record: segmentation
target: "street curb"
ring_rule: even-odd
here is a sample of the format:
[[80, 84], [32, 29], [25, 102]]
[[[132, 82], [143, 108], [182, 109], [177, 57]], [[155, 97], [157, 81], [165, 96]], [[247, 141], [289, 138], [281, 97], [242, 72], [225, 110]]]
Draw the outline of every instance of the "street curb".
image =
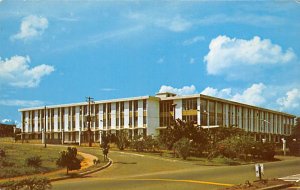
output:
[[279, 190], [280, 189], [290, 187], [294, 185], [291, 183], [287, 183], [289, 184], [282, 184], [271, 186], [258, 189], [259, 190]]
[[113, 162], [114, 161], [109, 158], [109, 162], [105, 165], [99, 168], [97, 168], [93, 170], [80, 173], [76, 176], [75, 177], [71, 176], [67, 176], [55, 178], [50, 179], [51, 183], [52, 182], [63, 180], [74, 178], [83, 177], [83, 176], [97, 172], [107, 168], [112, 165]]

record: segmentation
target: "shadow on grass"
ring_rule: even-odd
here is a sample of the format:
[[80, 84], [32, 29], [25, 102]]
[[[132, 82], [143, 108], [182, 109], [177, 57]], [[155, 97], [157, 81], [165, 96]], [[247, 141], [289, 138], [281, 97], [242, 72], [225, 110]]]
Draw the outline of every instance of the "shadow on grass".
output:
[[124, 162], [120, 161], [118, 162], [114, 162], [114, 164], [137, 164], [137, 162]]

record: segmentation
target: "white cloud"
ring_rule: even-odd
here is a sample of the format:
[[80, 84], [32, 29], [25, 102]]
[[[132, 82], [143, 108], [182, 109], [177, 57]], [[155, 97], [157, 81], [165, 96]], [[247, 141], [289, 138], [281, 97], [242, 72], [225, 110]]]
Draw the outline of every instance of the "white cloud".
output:
[[159, 26], [169, 29], [170, 31], [177, 32], [182, 32], [188, 30], [192, 25], [192, 23], [188, 21], [187, 20], [180, 17], [181, 16], [177, 16], [171, 19], [160, 19], [156, 21], [156, 24]]
[[130, 19], [132, 19], [137, 21], [141, 24], [163, 28], [173, 32], [182, 32], [187, 30], [191, 28], [193, 23], [181, 17], [180, 15], [172, 16], [158, 15], [146, 13], [137, 13], [131, 12], [126, 16]]
[[46, 65], [44, 64], [36, 66], [32, 68], [29, 68], [30, 59], [29, 56], [24, 57], [22, 56], [16, 56], [18, 55], [14, 56], [9, 59], [1, 60], [1, 57], [0, 60], [0, 84], [7, 84], [11, 86], [20, 87], [35, 87], [39, 85], [40, 81], [43, 76], [48, 75], [54, 71], [54, 67], [52, 66]]
[[0, 123], [6, 124], [17, 125], [19, 124], [19, 122], [15, 120], [9, 119], [2, 119]]
[[278, 98], [276, 102], [280, 105], [280, 109], [283, 110], [291, 110], [297, 108], [299, 108], [300, 104], [300, 90], [296, 88], [293, 89], [287, 92], [285, 97]]
[[11, 99], [7, 99], [5, 100], [0, 100], [0, 105], [7, 106], [12, 106], [29, 107], [35, 107], [39, 106], [44, 105], [44, 102], [37, 100], [25, 100]]
[[22, 21], [20, 28], [20, 32], [12, 36], [11, 39], [15, 40], [16, 39], [24, 40], [32, 38], [43, 34], [44, 30], [48, 27], [48, 22], [47, 18], [43, 17], [39, 17], [34, 15], [30, 15], [28, 16], [23, 18]]
[[205, 37], [203, 36], [196, 36], [196, 37], [189, 39], [185, 40], [182, 44], [186, 46], [189, 45], [191, 45], [200, 41], [206, 40], [205, 39]]
[[205, 88], [201, 93], [202, 94], [217, 97], [226, 99], [239, 102], [258, 106], [263, 104], [264, 103], [265, 103], [264, 91], [266, 87], [264, 84], [260, 83], [258, 84], [254, 84], [250, 87], [239, 93], [232, 94], [232, 89], [230, 88], [225, 88], [220, 90], [210, 87]]
[[232, 91], [231, 88], [227, 88], [219, 90], [211, 87], [208, 87], [206, 88], [200, 93], [205, 95], [212, 96], [226, 99], [230, 99], [232, 97], [231, 92]]
[[240, 94], [240, 93], [235, 94], [231, 99], [231, 100], [248, 104], [253, 105], [262, 105], [266, 100], [264, 96], [264, 91], [266, 88], [266, 86], [262, 83], [258, 83], [260, 84], [254, 84], [250, 87], [245, 90]]
[[193, 94], [197, 93], [196, 88], [194, 85], [189, 86], [185, 86], [181, 88], [175, 88], [171, 86], [162, 85], [160, 88], [159, 93], [170, 92], [170, 93], [174, 93], [178, 95], [184, 95]]
[[209, 47], [209, 52], [204, 58], [204, 60], [207, 64], [207, 70], [208, 74], [215, 75], [224, 74], [230, 77], [234, 77], [239, 75], [244, 77], [245, 73], [253, 73], [252, 71], [258, 68], [258, 65], [272, 65], [285, 63], [289, 62], [296, 57], [296, 56], [292, 49], [288, 49], [284, 52], [280, 46], [272, 43], [269, 39], [262, 39], [256, 35], [253, 39], [249, 40], [230, 38], [226, 36], [219, 36], [216, 38], [211, 40]]

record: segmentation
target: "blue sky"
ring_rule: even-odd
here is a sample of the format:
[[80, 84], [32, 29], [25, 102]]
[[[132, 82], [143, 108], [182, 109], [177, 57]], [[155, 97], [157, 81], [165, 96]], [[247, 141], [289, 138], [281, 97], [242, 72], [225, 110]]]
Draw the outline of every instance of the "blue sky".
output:
[[20, 120], [18, 108], [85, 101], [85, 96], [93, 96], [96, 100], [146, 95], [153, 95], [158, 92], [169, 91], [181, 94], [201, 93], [295, 114], [300, 116], [300, 37], [300, 3], [296, 0], [264, 2], [242, 1], [120, 1], [36, 1], [16, 1], [0, 0], [0, 120]]

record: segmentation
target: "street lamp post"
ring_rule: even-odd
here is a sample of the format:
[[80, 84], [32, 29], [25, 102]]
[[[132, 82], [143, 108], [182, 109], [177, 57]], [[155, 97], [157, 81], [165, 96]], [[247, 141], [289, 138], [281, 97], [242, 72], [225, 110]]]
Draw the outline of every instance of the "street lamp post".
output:
[[[270, 122], [264, 119], [262, 120], [261, 121], [261, 122], [266, 123], [268, 129], [268, 124], [269, 126]], [[261, 132], [262, 130], [265, 134], [266, 131], [265, 126], [263, 127], [261, 127]], [[266, 139], [264, 138], [265, 143], [266, 141]], [[265, 135], [265, 137], [266, 137], [266, 136]]]
[[86, 98], [88, 102], [88, 120], [87, 118], [88, 124], [88, 135], [89, 147], [93, 146], [92, 145], [91, 138], [91, 102], [93, 102], [93, 98], [89, 97]]

